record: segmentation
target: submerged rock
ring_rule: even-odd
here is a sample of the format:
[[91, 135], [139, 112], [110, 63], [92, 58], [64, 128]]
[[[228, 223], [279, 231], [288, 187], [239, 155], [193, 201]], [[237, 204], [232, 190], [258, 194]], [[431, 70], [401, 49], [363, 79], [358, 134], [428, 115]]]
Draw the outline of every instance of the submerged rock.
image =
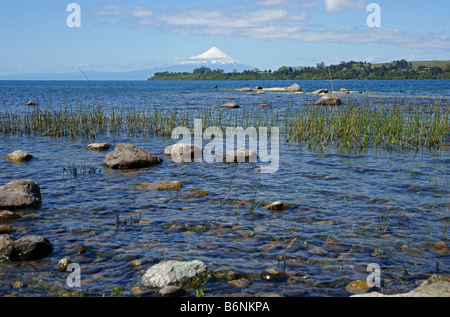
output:
[[248, 148], [243, 148], [233, 151], [229, 151], [224, 154], [225, 155], [219, 156], [216, 160], [219, 162], [235, 163], [240, 162], [257, 162], [258, 158], [257, 154], [255, 151], [247, 149]]
[[2, 211], [0, 211], [0, 222], [8, 221], [16, 219], [21, 218], [20, 216], [10, 211], [6, 210]]
[[7, 225], [0, 225], [0, 235], [5, 234], [10, 234], [13, 230], [11, 226]]
[[196, 260], [191, 262], [175, 261], [168, 261], [157, 264], [148, 269], [141, 279], [141, 283], [145, 286], [159, 288], [163, 288], [169, 285], [192, 288], [200, 285], [208, 276], [208, 271], [206, 265], [200, 261]]
[[266, 205], [265, 208], [271, 210], [278, 211], [282, 211], [287, 209], [287, 206], [281, 201], [276, 201], [276, 202]]
[[155, 182], [147, 184], [142, 184], [138, 185], [139, 188], [146, 189], [150, 188], [156, 190], [160, 191], [171, 190], [179, 190], [183, 187], [179, 181], [157, 181], [159, 182]]
[[114, 169], [134, 169], [150, 167], [159, 164], [163, 162], [163, 160], [150, 152], [138, 146], [131, 144], [122, 143], [117, 145], [114, 150], [114, 151], [107, 154], [104, 160], [104, 166]]
[[342, 104], [342, 102], [339, 98], [332, 94], [327, 93], [329, 94], [324, 94], [321, 99], [316, 102], [315, 105], [320, 105], [333, 106], [337, 106]]
[[40, 236], [26, 236], [18, 240], [14, 241], [12, 237], [7, 235], [0, 235], [0, 260], [3, 259], [14, 261], [28, 261], [37, 260], [43, 258], [52, 252], [53, 248], [49, 241], [45, 238]]
[[64, 257], [57, 263], [56, 270], [61, 271], [65, 271], [71, 262], [70, 258], [66, 257]]
[[265, 269], [261, 274], [261, 278], [266, 281], [272, 281], [284, 278], [285, 274], [277, 269], [275, 268], [268, 268], [270, 269]]
[[364, 294], [368, 292], [371, 288], [368, 284], [367, 280], [357, 280], [348, 284], [345, 289], [346, 289], [347, 292], [355, 294]]
[[15, 162], [20, 162], [27, 161], [33, 158], [33, 156], [23, 151], [19, 150], [11, 153], [4, 158], [4, 160]]
[[24, 208], [35, 207], [41, 204], [41, 195], [40, 188], [37, 183], [30, 180], [20, 180], [18, 181], [14, 181], [0, 187], [0, 208], [9, 209], [19, 209]]

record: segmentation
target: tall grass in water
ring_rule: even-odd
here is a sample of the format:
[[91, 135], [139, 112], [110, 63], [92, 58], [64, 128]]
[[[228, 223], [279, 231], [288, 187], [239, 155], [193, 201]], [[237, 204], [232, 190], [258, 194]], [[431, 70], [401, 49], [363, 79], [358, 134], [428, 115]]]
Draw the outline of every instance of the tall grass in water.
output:
[[315, 106], [307, 104], [298, 106], [288, 105], [285, 109], [271, 110], [254, 107], [247, 107], [234, 111], [226, 111], [212, 107], [194, 111], [175, 108], [171, 109], [156, 109], [140, 110], [132, 107], [104, 108], [99, 106], [71, 108], [67, 107], [42, 109], [38, 108], [29, 109], [21, 114], [5, 109], [0, 115], [0, 133], [19, 135], [41, 135], [57, 137], [81, 137], [88, 138], [106, 136], [153, 136], [170, 137], [174, 127], [186, 127], [193, 132], [194, 119], [202, 119], [203, 129], [210, 127], [218, 127], [225, 131], [226, 127], [255, 127], [280, 127], [287, 141], [306, 145], [310, 148], [323, 150], [327, 147], [336, 147], [342, 151], [349, 151], [374, 147], [414, 150], [439, 147], [445, 144], [450, 137], [450, 106], [415, 104], [407, 100], [393, 105], [378, 105], [350, 102], [343, 106], [337, 107]]
[[285, 135], [288, 140], [303, 144], [307, 144], [309, 148], [320, 149], [330, 146], [335, 146], [344, 151], [374, 147], [382, 147], [390, 149], [401, 149], [418, 150], [422, 148], [434, 148], [443, 145], [450, 134], [450, 106], [444, 108], [440, 105], [428, 106], [412, 106], [408, 104], [398, 104], [376, 107], [369, 105], [362, 106], [354, 103], [350, 103], [341, 107], [303, 107], [294, 109], [291, 107], [287, 109], [284, 118]]

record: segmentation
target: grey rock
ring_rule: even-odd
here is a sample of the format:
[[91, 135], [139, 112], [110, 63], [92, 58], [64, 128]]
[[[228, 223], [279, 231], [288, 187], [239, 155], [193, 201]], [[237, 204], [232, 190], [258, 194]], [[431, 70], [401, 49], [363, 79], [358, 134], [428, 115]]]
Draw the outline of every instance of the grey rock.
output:
[[159, 292], [162, 296], [169, 297], [180, 297], [185, 295], [186, 294], [185, 290], [178, 286], [169, 285], [161, 289]]
[[30, 106], [35, 106], [36, 104], [36, 102], [32, 100], [31, 100], [25, 105]]
[[11, 153], [4, 158], [4, 160], [15, 162], [20, 162], [27, 161], [33, 158], [33, 156], [23, 151], [19, 150]]
[[407, 293], [394, 295], [385, 295], [378, 292], [370, 292], [372, 293], [354, 295], [351, 297], [450, 297], [450, 278], [439, 275], [434, 275], [420, 285], [420, 286], [413, 290]]
[[6, 235], [0, 235], [0, 261], [9, 260], [11, 255], [14, 251], [14, 242], [12, 236]]
[[58, 261], [57, 265], [56, 270], [61, 271], [65, 271], [71, 262], [70, 258], [66, 257], [65, 257]]
[[301, 91], [301, 87], [297, 84], [294, 84], [290, 86], [287, 88], [288, 93], [289, 92], [299, 92]]
[[247, 149], [248, 148], [243, 148], [233, 151], [229, 151], [224, 154], [216, 159], [216, 161], [221, 162], [233, 163], [242, 162], [257, 162], [258, 158], [257, 154], [255, 151]]
[[176, 162], [190, 162], [194, 161], [197, 156], [200, 160], [202, 157], [203, 151], [202, 149], [191, 144], [178, 143], [167, 147], [164, 151], [163, 155], [172, 157], [172, 160]]
[[239, 108], [239, 105], [233, 102], [229, 102], [227, 103], [226, 103], [220, 106], [219, 108]]
[[202, 282], [207, 277], [208, 273], [206, 265], [200, 261], [196, 260], [191, 262], [175, 261], [169, 261], [156, 264], [146, 271], [141, 280], [142, 285], [150, 287], [163, 288], [169, 285], [194, 288]]
[[264, 270], [261, 275], [261, 278], [266, 281], [272, 281], [284, 278], [284, 273], [279, 270], [275, 268], [270, 268]]
[[94, 144], [89, 144], [87, 147], [88, 150], [98, 151], [102, 151], [108, 149], [112, 147], [112, 145], [108, 143], [92, 143]]
[[104, 161], [104, 166], [113, 169], [134, 169], [150, 167], [159, 164], [164, 161], [150, 152], [138, 146], [131, 144], [122, 143], [117, 145], [114, 150], [106, 155]]
[[53, 249], [52, 245], [46, 238], [39, 236], [26, 236], [18, 240], [14, 241], [12, 236], [2, 235], [0, 238], [0, 260], [23, 261], [28, 261], [37, 260], [42, 258], [49, 254]]
[[317, 90], [311, 93], [317, 95], [327, 94], [328, 92], [328, 90], [326, 89], [321, 89]]
[[333, 106], [337, 106], [342, 104], [342, 101], [337, 97], [333, 94], [331, 94], [327, 93], [329, 94], [324, 94], [321, 99], [316, 102], [315, 105], [320, 105]]
[[42, 200], [41, 195], [40, 188], [38, 184], [30, 180], [21, 180], [17, 181], [14, 181], [0, 187], [0, 208], [9, 209], [11, 210], [24, 208], [35, 207], [41, 204]]
[[13, 220], [16, 219], [21, 218], [21, 216], [16, 214], [12, 212], [7, 210], [2, 210], [4, 211], [0, 211], [0, 222]]

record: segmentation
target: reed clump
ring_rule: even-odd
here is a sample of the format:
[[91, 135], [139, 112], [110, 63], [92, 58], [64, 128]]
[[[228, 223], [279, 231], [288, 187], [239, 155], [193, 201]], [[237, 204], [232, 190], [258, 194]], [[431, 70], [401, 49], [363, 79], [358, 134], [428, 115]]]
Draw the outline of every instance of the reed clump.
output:
[[413, 107], [409, 104], [398, 104], [382, 106], [361, 105], [351, 103], [341, 107], [305, 107], [287, 110], [284, 121], [285, 134], [287, 139], [296, 143], [307, 144], [309, 148], [320, 149], [330, 146], [335, 146], [344, 151], [377, 147], [382, 147], [390, 149], [400, 149], [417, 150], [425, 148], [437, 148], [444, 145], [450, 135], [450, 106], [444, 107], [440, 105], [430, 106], [417, 106]]

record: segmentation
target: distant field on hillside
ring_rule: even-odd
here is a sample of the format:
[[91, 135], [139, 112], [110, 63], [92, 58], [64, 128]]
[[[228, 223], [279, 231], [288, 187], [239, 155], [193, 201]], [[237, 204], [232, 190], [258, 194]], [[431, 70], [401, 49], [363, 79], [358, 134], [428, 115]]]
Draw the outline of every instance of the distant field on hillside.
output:
[[[431, 68], [432, 67], [444, 67], [450, 64], [450, 60], [446, 60], [448, 61], [411, 61], [412, 67], [416, 68], [420, 66], [423, 66]], [[384, 65], [393, 65], [394, 63], [392, 62], [390, 63], [386, 63], [374, 64], [371, 66], [376, 67], [380, 67]]]

